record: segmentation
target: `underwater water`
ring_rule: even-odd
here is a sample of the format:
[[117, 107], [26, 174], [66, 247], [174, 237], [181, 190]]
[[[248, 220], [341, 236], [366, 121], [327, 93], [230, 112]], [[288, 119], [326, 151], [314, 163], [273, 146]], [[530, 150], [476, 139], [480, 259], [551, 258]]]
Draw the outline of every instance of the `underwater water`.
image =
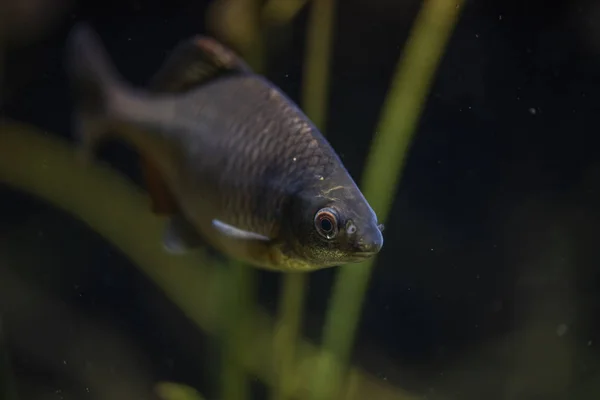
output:
[[[596, 317], [600, 302], [596, 228], [600, 219], [600, 156], [592, 140], [597, 124], [597, 88], [600, 83], [600, 34], [595, 23], [600, 7], [588, 1], [447, 1], [347, 0], [334, 2], [331, 21], [315, 18], [310, 11], [319, 6], [325, 17], [328, 1], [290, 2], [237, 0], [192, 1], [60, 2], [61, 7], [24, 0], [1, 30], [0, 139], [0, 399], [238, 399], [589, 399], [600, 394], [599, 324]], [[137, 150], [117, 140], [104, 143], [94, 164], [87, 169], [76, 161], [72, 100], [64, 57], [68, 34], [77, 22], [88, 21], [99, 34], [112, 61], [126, 80], [140, 87], [145, 86], [177, 43], [195, 34], [209, 34], [239, 52], [244, 58], [312, 116], [385, 225], [384, 244], [371, 265], [360, 263], [316, 270], [301, 277], [239, 265], [201, 250], [180, 256], [167, 254], [161, 242], [165, 217], [152, 214]], [[429, 61], [439, 46], [439, 62], [411, 75], [408, 53]], [[328, 74], [319, 78], [320, 53], [310, 46], [310, 31], [329, 54]], [[409, 41], [448, 24], [447, 41]], [[271, 26], [263, 11], [273, 5], [284, 22]], [[326, 360], [331, 354], [340, 356], [342, 374]], [[221, 20], [214, 10], [221, 5], [232, 14]], [[336, 382], [337, 395], [325, 394], [328, 381]], [[400, 122], [385, 125], [383, 115], [399, 116]], [[390, 101], [396, 91], [405, 93], [404, 102]], [[326, 107], [322, 121], [314, 104]], [[312, 92], [305, 89], [306, 81], [316, 82]], [[333, 36], [317, 28], [329, 24]], [[254, 23], [265, 30], [256, 36]], [[424, 28], [412, 30], [422, 19]]]

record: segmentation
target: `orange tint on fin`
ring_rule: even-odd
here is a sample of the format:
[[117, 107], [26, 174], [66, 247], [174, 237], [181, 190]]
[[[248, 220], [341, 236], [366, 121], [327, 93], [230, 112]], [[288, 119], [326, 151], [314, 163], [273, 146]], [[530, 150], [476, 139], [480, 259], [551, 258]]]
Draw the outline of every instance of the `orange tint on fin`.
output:
[[142, 154], [140, 157], [140, 163], [147, 190], [151, 199], [153, 212], [160, 215], [172, 215], [176, 213], [178, 209], [178, 207], [173, 196], [167, 186], [160, 172], [154, 164], [147, 157]]
[[204, 36], [198, 36], [194, 38], [197, 47], [208, 55], [210, 62], [224, 70], [237, 73], [252, 73], [251, 69], [242, 58], [238, 56], [235, 52], [223, 45], [214, 39]]

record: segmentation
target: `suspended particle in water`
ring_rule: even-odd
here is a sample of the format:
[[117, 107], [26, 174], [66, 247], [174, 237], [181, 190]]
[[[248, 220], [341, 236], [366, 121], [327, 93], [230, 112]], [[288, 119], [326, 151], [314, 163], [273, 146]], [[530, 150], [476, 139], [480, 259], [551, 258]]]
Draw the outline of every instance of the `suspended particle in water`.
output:
[[559, 337], [560, 337], [564, 336], [567, 332], [568, 330], [568, 326], [565, 324], [560, 324], [557, 328], [556, 332]]

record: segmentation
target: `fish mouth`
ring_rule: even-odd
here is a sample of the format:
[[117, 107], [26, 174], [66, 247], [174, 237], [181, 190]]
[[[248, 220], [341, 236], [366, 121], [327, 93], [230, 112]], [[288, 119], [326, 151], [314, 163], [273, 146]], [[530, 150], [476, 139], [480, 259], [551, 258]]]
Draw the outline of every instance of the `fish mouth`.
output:
[[359, 257], [366, 258], [371, 257], [379, 253], [383, 245], [382, 234], [378, 231], [379, 236], [367, 241], [362, 241], [358, 243], [355, 247], [355, 251], [354, 255]]
[[355, 262], [363, 261], [367, 259], [371, 258], [378, 254], [378, 252], [372, 251], [368, 252], [362, 251], [361, 252], [355, 253], [352, 258], [352, 260], [357, 261]]
[[376, 252], [375, 251], [371, 252], [362, 252], [358, 254], [358, 257], [363, 259], [366, 258], [370, 258], [378, 254], [380, 252]]

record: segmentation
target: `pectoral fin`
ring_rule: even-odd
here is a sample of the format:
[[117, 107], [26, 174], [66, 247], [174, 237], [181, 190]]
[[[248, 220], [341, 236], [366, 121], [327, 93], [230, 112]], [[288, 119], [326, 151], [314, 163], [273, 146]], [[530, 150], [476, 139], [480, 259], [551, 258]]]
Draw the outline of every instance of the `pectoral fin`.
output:
[[182, 216], [178, 214], [170, 218], [168, 221], [163, 234], [163, 245], [166, 251], [173, 254], [183, 254], [196, 248], [205, 246], [205, 242], [195, 228]]
[[225, 223], [219, 220], [215, 219], [212, 222], [213, 225], [218, 231], [227, 236], [235, 239], [248, 240], [257, 240], [267, 242], [271, 239], [263, 235], [248, 231], [244, 230], [238, 228]]

